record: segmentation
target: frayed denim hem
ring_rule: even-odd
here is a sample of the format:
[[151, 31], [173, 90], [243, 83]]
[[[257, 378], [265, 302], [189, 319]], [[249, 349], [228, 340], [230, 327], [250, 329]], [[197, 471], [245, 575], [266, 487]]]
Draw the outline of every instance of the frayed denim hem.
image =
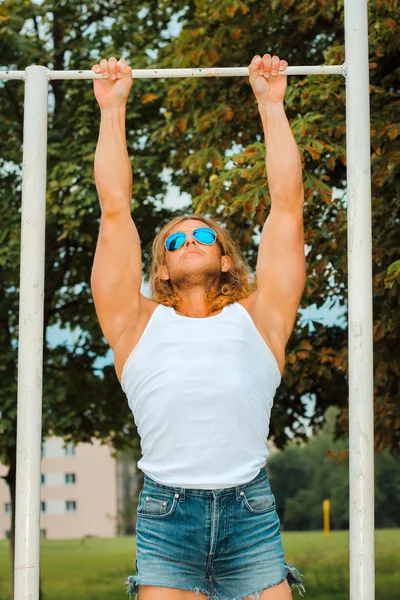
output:
[[286, 575], [291, 592], [293, 586], [296, 587], [300, 595], [300, 596], [304, 597], [302, 592], [305, 593], [305, 589], [302, 583], [302, 579], [303, 575], [299, 573], [299, 571], [293, 566], [286, 563], [285, 564]]
[[[247, 593], [244, 597], [237, 598], [221, 599], [222, 600], [243, 600], [248, 598], [252, 600], [259, 600], [261, 593], [267, 589], [270, 589], [279, 585], [284, 582], [291, 593], [292, 591], [292, 586], [296, 587], [300, 595], [303, 597], [303, 591], [305, 594], [305, 589], [302, 583], [302, 576], [296, 568], [288, 563], [284, 563], [285, 565], [284, 577], [276, 583], [264, 588], [260, 591], [251, 593]], [[213, 596], [208, 600], [221, 600], [217, 596]]]
[[129, 576], [126, 581], [125, 583], [128, 587], [127, 588], [127, 594], [128, 594], [130, 598], [134, 595], [132, 594], [137, 594], [138, 590], [138, 585], [134, 576]]
[[[302, 593], [306, 591], [303, 585], [302, 580], [303, 575], [293, 566], [285, 562], [285, 573], [283, 581], [287, 579], [289, 590], [292, 591], [292, 587], [296, 587], [301, 597], [305, 597]], [[138, 582], [136, 576], [129, 576], [126, 581], [127, 589], [127, 593], [131, 599], [134, 594], [137, 600], [138, 587], [142, 582]], [[246, 597], [250, 596], [253, 600], [258, 600], [261, 592], [256, 592], [253, 594], [247, 594]], [[153, 582], [146, 582], [141, 585], [160, 585], [159, 583]], [[200, 591], [199, 587], [189, 591], [197, 592], [197, 598]], [[218, 597], [212, 596], [209, 600], [218, 600]], [[207, 596], [207, 592], [203, 592]], [[188, 589], [186, 588], [178, 588], [181, 589]]]
[[[143, 582], [138, 581], [136, 576], [129, 576], [126, 581], [127, 589], [127, 593], [131, 599], [133, 595], [137, 596], [139, 590], [138, 585], [151, 585], [165, 587], [165, 584], [161, 584], [156, 582]], [[175, 585], [173, 589], [179, 589], [196, 592], [196, 600], [197, 600], [201, 591], [199, 588], [190, 589], [186, 588], [181, 588]], [[202, 593], [207, 593], [206, 591]]]

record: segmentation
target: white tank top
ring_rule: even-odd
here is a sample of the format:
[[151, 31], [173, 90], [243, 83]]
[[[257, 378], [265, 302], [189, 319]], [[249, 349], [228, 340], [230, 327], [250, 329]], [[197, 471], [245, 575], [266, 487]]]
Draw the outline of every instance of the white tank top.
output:
[[253, 479], [264, 466], [268, 453], [266, 445], [273, 399], [281, 378], [276, 359], [260, 334], [246, 309], [237, 302], [226, 307], [217, 315], [204, 318], [193, 318], [178, 315], [173, 308], [160, 305], [154, 311], [139, 341], [126, 361], [122, 370], [121, 384], [133, 414], [140, 438], [142, 457], [137, 464], [144, 473], [157, 482], [169, 486], [200, 489], [218, 489], [243, 484]]

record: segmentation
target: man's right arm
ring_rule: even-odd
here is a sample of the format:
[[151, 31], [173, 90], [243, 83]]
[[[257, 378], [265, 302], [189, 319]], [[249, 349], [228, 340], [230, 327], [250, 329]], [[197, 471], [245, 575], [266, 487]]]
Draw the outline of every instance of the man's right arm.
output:
[[101, 221], [91, 278], [91, 286], [96, 310], [102, 332], [113, 350], [122, 333], [137, 321], [141, 305], [142, 260], [139, 236], [131, 215], [130, 209], [132, 190], [132, 172], [126, 144], [125, 121], [126, 103], [132, 83], [130, 67], [124, 62], [111, 59], [93, 67], [94, 72], [102, 72], [103, 79], [94, 81], [95, 95], [100, 107], [101, 115], [100, 129], [94, 164], [95, 178], [101, 209]]

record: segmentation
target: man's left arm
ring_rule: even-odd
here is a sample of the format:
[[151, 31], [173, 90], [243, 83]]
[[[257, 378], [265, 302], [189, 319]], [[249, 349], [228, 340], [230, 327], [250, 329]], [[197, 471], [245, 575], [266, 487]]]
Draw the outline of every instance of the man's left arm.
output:
[[250, 80], [257, 99], [265, 137], [267, 175], [271, 199], [271, 211], [263, 227], [259, 248], [256, 272], [257, 278], [257, 287], [254, 308], [260, 321], [270, 335], [277, 336], [284, 348], [292, 332], [305, 282], [305, 264], [303, 215], [304, 193], [302, 178], [302, 167], [299, 152], [284, 110], [283, 101], [287, 85], [287, 76], [277, 76], [278, 70], [284, 70], [288, 64], [276, 56], [264, 55], [260, 63], [254, 58], [250, 66]]

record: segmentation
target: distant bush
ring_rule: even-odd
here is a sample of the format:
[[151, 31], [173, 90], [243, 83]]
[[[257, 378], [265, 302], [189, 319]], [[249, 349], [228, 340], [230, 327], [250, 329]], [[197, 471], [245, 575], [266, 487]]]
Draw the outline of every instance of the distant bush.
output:
[[[323, 520], [322, 503], [324, 499], [330, 499], [330, 525], [332, 529], [346, 529], [349, 525], [349, 472], [348, 443], [346, 439], [334, 440], [334, 432], [337, 410], [332, 407], [326, 412], [326, 422], [324, 428], [306, 444], [293, 442], [286, 448], [271, 455], [267, 462], [267, 471], [276, 500], [277, 510], [284, 530], [314, 530], [323, 528]], [[385, 450], [375, 456], [375, 523], [377, 528], [400, 527], [400, 456]]]

